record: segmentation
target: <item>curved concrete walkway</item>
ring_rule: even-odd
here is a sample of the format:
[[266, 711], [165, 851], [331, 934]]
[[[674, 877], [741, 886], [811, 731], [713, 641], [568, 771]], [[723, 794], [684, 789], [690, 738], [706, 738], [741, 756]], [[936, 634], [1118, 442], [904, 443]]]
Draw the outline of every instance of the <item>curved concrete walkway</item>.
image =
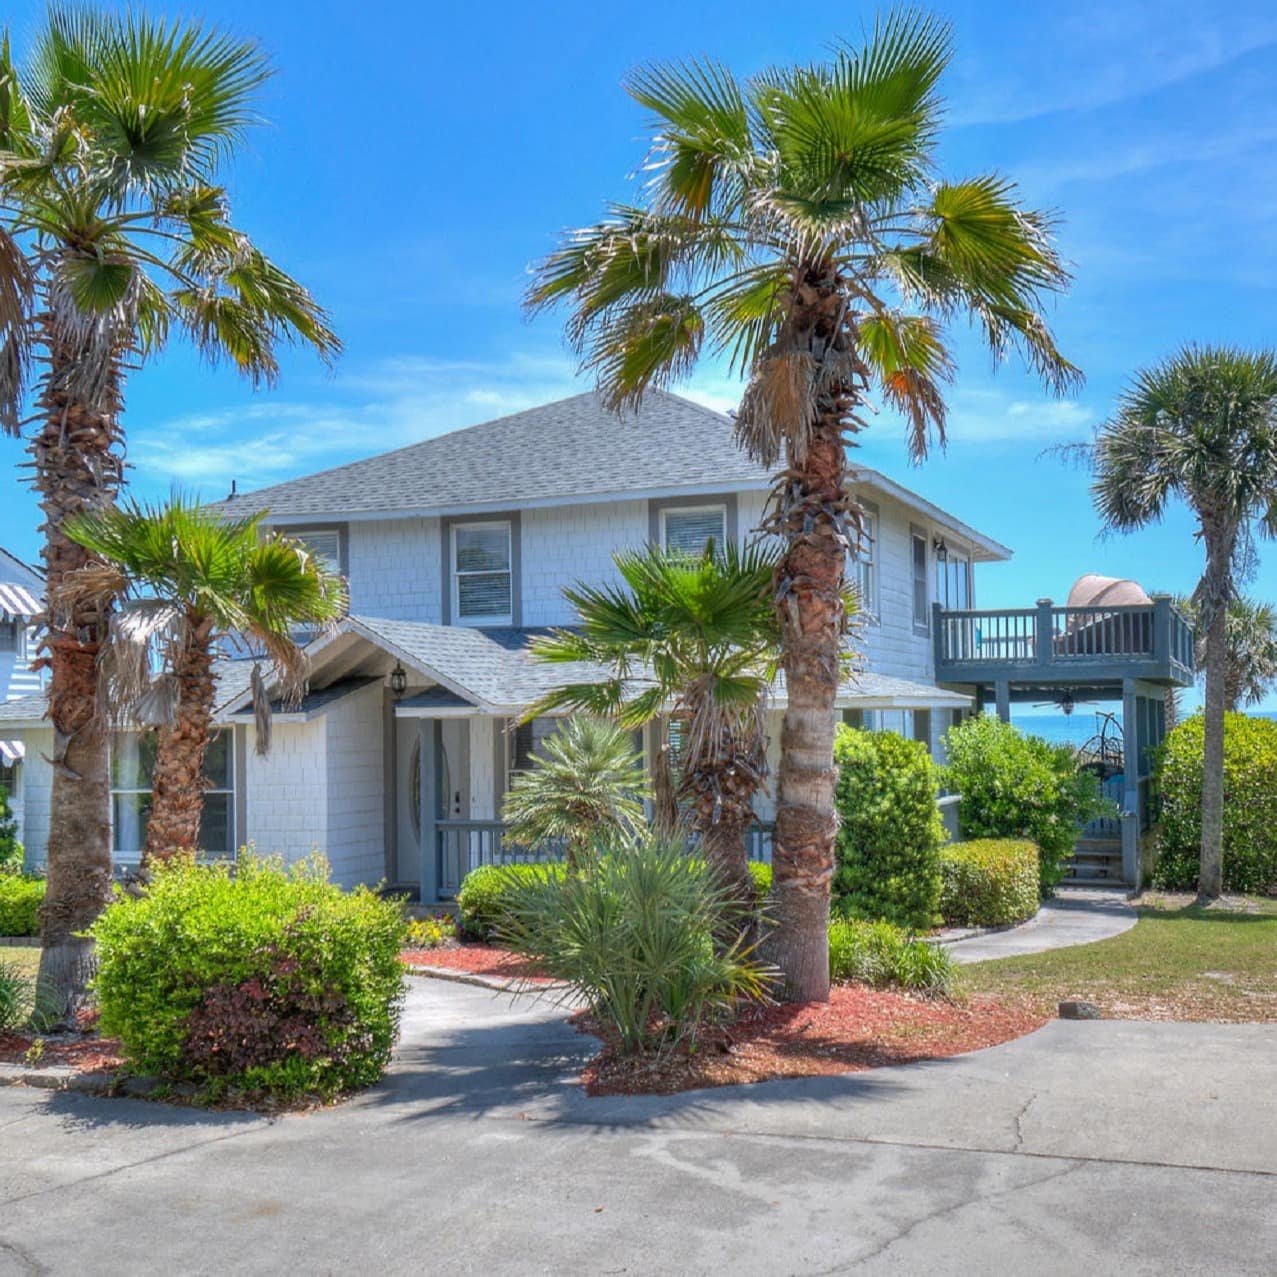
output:
[[1125, 888], [1062, 888], [1055, 897], [1045, 903], [1033, 919], [1017, 928], [944, 942], [955, 962], [968, 963], [1036, 953], [1109, 939], [1133, 927], [1137, 920], [1136, 910], [1127, 902]]

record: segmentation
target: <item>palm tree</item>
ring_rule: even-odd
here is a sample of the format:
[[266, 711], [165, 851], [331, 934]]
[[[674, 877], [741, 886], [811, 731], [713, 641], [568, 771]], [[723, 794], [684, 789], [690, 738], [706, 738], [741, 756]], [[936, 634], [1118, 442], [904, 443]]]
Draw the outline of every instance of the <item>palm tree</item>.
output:
[[503, 816], [511, 842], [534, 849], [548, 842], [564, 841], [569, 870], [582, 869], [592, 852], [614, 845], [639, 831], [643, 822], [642, 798], [648, 794], [641, 761], [629, 732], [601, 719], [578, 715], [568, 719], [542, 744], [543, 754], [532, 753], [533, 768], [516, 776], [503, 803]]
[[614, 718], [625, 728], [636, 729], [668, 713], [680, 739], [677, 797], [689, 805], [689, 824], [699, 834], [706, 858], [741, 905], [752, 905], [753, 891], [748, 867], [747, 832], [755, 817], [753, 803], [766, 777], [765, 709], [780, 642], [770, 586], [778, 554], [759, 548], [743, 550], [730, 542], [720, 555], [710, 546], [701, 557], [654, 547], [613, 556], [622, 585], [577, 586], [563, 590], [575, 613], [575, 626], [534, 641], [533, 656], [552, 663], [592, 662], [611, 672], [606, 680], [575, 682], [553, 692], [529, 711], [530, 716], [566, 708]]
[[[1236, 712], [1261, 702], [1277, 679], [1277, 610], [1272, 605], [1238, 594], [1227, 604], [1225, 624], [1226, 665], [1225, 682], [1225, 707], [1227, 712]], [[1194, 626], [1197, 633], [1197, 658], [1200, 669], [1206, 669], [1206, 629], [1202, 625], [1198, 610], [1191, 597], [1178, 597], [1175, 605]]]
[[121, 412], [126, 368], [164, 347], [176, 330], [213, 362], [224, 357], [256, 383], [272, 383], [278, 372], [276, 349], [282, 341], [300, 341], [330, 359], [340, 348], [322, 309], [231, 223], [218, 172], [253, 120], [252, 100], [271, 70], [254, 44], [189, 23], [70, 7], [52, 9], [21, 70], [10, 57], [7, 33], [0, 45], [0, 429], [19, 434], [29, 363], [36, 362], [33, 479], [45, 518], [43, 556], [49, 590], [60, 593], [65, 606], [46, 628], [41, 659], [51, 670], [48, 707], [54, 738], [47, 897], [42, 912], [41, 999], [70, 1013], [79, 1003], [92, 970], [92, 946], [83, 934], [107, 898], [111, 864], [107, 730], [97, 710], [97, 659], [110, 600], [73, 600], [64, 583], [90, 561], [86, 550], [65, 534], [69, 517], [110, 509], [123, 479]]
[[1091, 449], [1094, 469], [1092, 493], [1107, 527], [1127, 532], [1160, 520], [1172, 498], [1180, 497], [1194, 513], [1206, 560], [1193, 600], [1205, 639], [1205, 711], [1199, 900], [1217, 899], [1222, 889], [1223, 756], [1224, 715], [1228, 697], [1228, 608], [1236, 593], [1236, 572], [1252, 556], [1254, 528], [1266, 535], [1277, 534], [1277, 353], [1224, 347], [1188, 347], [1161, 363], [1138, 372], [1119, 400], [1116, 414], [1100, 428]]
[[742, 84], [723, 66], [707, 61], [646, 67], [630, 75], [628, 92], [656, 118], [639, 203], [613, 205], [604, 221], [571, 233], [538, 267], [527, 298], [530, 309], [569, 305], [568, 337], [613, 407], [636, 405], [646, 390], [688, 373], [707, 350], [750, 378], [736, 420], [737, 437], [755, 459], [779, 471], [765, 528], [783, 542], [774, 585], [788, 690], [778, 794], [773, 905], [777, 926], [773, 955], [793, 1000], [828, 997], [827, 925], [835, 826], [833, 748], [846, 559], [860, 535], [848, 484], [847, 438], [863, 428], [865, 404], [874, 387], [904, 415], [914, 456], [945, 437], [944, 385], [954, 369], [943, 326], [950, 318], [971, 317], [997, 357], [1016, 345], [1053, 388], [1071, 384], [1079, 373], [1058, 351], [1042, 315], [1043, 296], [1063, 288], [1068, 276], [1050, 241], [1051, 218], [1021, 206], [1012, 182], [994, 175], [948, 183], [934, 175], [943, 104], [936, 87], [952, 53], [949, 28], [929, 17], [902, 11], [878, 21], [862, 47], [840, 46], [827, 62], [769, 69]]
[[[197, 847], [203, 806], [205, 756], [212, 734], [216, 687], [214, 664], [218, 643], [234, 634], [258, 646], [271, 663], [285, 702], [300, 697], [307, 671], [306, 655], [291, 637], [296, 626], [328, 625], [345, 613], [345, 583], [300, 543], [281, 536], [261, 538], [262, 514], [230, 521], [179, 497], [163, 507], [128, 506], [75, 517], [66, 524], [67, 535], [101, 561], [83, 568], [64, 586], [74, 599], [97, 596], [121, 601], [109, 619], [100, 656], [106, 700], [118, 711], [157, 724], [158, 737], [144, 859], [149, 863]], [[267, 686], [255, 667], [253, 683], [259, 753], [269, 747]], [[158, 653], [163, 673], [153, 676], [152, 659]], [[61, 603], [55, 594], [49, 604], [55, 612]]]

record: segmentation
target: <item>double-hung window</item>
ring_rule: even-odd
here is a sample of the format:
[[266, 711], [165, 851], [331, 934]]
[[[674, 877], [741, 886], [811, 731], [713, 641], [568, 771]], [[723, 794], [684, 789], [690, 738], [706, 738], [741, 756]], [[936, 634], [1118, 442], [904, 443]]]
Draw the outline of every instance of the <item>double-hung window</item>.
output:
[[455, 623], [476, 626], [511, 625], [513, 613], [512, 530], [508, 520], [457, 524], [452, 525], [452, 615]]
[[[146, 732], [116, 732], [112, 738], [110, 754], [113, 843], [117, 857], [126, 862], [138, 860], [145, 846], [150, 809], [156, 748], [156, 733]], [[234, 811], [234, 765], [232, 732], [222, 731], [212, 737], [206, 753], [204, 767], [205, 788], [199, 836], [199, 850], [214, 855], [233, 856], [236, 850]]]
[[924, 632], [929, 631], [928, 558], [927, 533], [918, 527], [911, 527], [910, 539], [911, 547], [911, 561], [913, 620], [915, 631]]
[[936, 555], [936, 569], [937, 599], [945, 609], [964, 610], [971, 606], [970, 582], [971, 578], [971, 566], [969, 554], [953, 549], [941, 542], [941, 548]]
[[862, 507], [860, 511], [860, 539], [858, 547], [849, 554], [848, 571], [848, 581], [853, 586], [863, 615], [870, 619], [876, 619], [878, 612], [877, 589], [878, 561], [878, 517], [875, 511]]
[[726, 540], [726, 507], [722, 505], [706, 505], [704, 506], [668, 508], [661, 510], [661, 542], [667, 550], [681, 551], [696, 556], [702, 555], [710, 541], [720, 552]]
[[[342, 574], [342, 555], [341, 532], [338, 528], [304, 529], [294, 533], [285, 528], [284, 532], [294, 540], [300, 542], [314, 559], [327, 570], [335, 574]], [[305, 645], [317, 637], [319, 630], [313, 627], [297, 625], [293, 627], [293, 641]]]

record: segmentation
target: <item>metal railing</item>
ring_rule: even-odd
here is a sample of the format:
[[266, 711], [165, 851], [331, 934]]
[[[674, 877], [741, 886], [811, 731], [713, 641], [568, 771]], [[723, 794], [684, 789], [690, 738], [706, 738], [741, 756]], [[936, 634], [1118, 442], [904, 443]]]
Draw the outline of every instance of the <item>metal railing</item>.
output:
[[[468, 872], [485, 865], [553, 863], [564, 859], [564, 844], [561, 840], [548, 842], [532, 848], [515, 843], [507, 836], [504, 822], [492, 820], [441, 820], [436, 823], [438, 846], [438, 893], [442, 899], [455, 895]], [[751, 860], [770, 863], [772, 855], [773, 827], [769, 824], [754, 824], [748, 832], [748, 852]]]

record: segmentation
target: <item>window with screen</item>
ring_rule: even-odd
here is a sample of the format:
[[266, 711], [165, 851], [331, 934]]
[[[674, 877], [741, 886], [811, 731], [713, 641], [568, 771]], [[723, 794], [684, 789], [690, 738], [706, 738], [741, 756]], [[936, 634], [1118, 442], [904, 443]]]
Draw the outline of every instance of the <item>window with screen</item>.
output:
[[929, 628], [927, 563], [928, 551], [926, 533], [914, 527], [911, 531], [911, 561], [912, 577], [913, 621], [915, 629], [925, 631]]
[[472, 625], [507, 625], [512, 623], [513, 596], [511, 527], [510, 522], [486, 522], [454, 525], [452, 529], [452, 615], [455, 623]]
[[860, 542], [856, 550], [848, 555], [848, 580], [855, 591], [863, 613], [870, 618], [876, 618], [878, 611], [877, 595], [878, 551], [877, 547], [878, 521], [876, 513], [863, 508], [860, 512], [861, 528]]
[[662, 542], [666, 549], [679, 551], [698, 556], [704, 553], [707, 544], [712, 541], [719, 550], [726, 542], [726, 507], [721, 505], [664, 509], [661, 514], [662, 526]]

